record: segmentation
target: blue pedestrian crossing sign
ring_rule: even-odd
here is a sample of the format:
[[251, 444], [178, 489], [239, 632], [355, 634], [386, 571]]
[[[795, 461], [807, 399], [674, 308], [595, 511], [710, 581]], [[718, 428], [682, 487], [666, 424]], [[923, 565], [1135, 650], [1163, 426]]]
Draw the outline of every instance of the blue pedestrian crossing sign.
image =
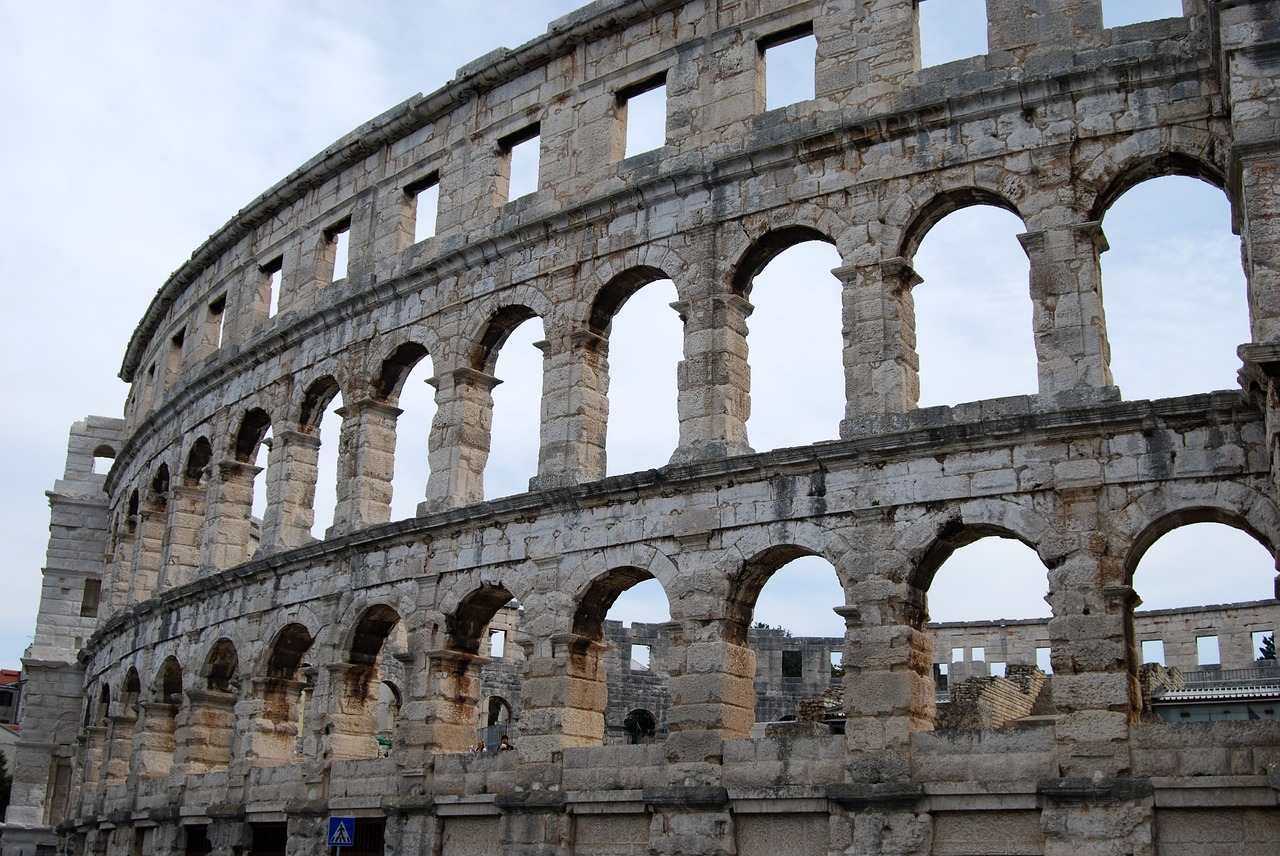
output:
[[329, 817], [328, 846], [333, 847], [349, 847], [354, 845], [354, 817]]

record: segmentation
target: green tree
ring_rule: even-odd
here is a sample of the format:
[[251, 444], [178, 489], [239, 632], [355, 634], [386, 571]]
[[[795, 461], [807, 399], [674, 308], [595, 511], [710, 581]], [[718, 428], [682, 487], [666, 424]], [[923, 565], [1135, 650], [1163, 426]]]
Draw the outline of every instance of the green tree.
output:
[[3, 753], [0, 753], [0, 816], [2, 818], [9, 803], [12, 784], [12, 776], [8, 769], [7, 760]]
[[1259, 649], [1259, 653], [1258, 660], [1276, 660], [1275, 637], [1275, 632], [1262, 638], [1262, 643]]

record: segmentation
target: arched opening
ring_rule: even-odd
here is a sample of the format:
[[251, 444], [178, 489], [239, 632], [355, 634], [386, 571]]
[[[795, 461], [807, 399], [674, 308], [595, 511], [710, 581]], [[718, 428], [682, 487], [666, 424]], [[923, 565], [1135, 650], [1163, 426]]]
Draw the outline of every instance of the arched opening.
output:
[[423, 501], [430, 472], [429, 459], [429, 438], [436, 411], [433, 363], [425, 348], [417, 343], [407, 343], [401, 345], [384, 361], [376, 387], [375, 395], [403, 411], [396, 419], [396, 426], [392, 484], [391, 519], [398, 520], [416, 516], [418, 504]]
[[1052, 680], [1048, 570], [1035, 551], [1010, 533], [995, 527], [970, 526], [944, 533], [923, 560], [916, 582], [925, 598], [933, 656], [931, 670], [936, 700], [935, 728], [941, 729], [1003, 727], [1028, 721], [1028, 717], [1054, 714]]
[[634, 709], [627, 713], [623, 721], [623, 730], [626, 734], [629, 743], [634, 744], [652, 743], [656, 740], [658, 724], [656, 718], [653, 713], [645, 709]]
[[183, 473], [183, 482], [186, 486], [197, 487], [204, 484], [212, 458], [212, 446], [206, 437], [202, 436], [197, 438], [189, 451]]
[[106, 741], [106, 779], [109, 786], [123, 783], [128, 776], [132, 758], [134, 734], [140, 709], [141, 681], [136, 668], [131, 666], [127, 671], [121, 686], [117, 712], [109, 717], [109, 734]]
[[[483, 584], [462, 599], [454, 613], [446, 619], [446, 648], [432, 655], [433, 685], [438, 687], [433, 711], [428, 716], [429, 742], [436, 751], [463, 752], [475, 746], [479, 738], [490, 744], [487, 708], [480, 703], [487, 693], [498, 692], [508, 698], [517, 697], [525, 658], [516, 645], [507, 644], [521, 621], [521, 605], [505, 587], [495, 584]], [[517, 730], [520, 711], [514, 710], [509, 723], [512, 731]], [[490, 656], [496, 647], [501, 647], [501, 656]]]
[[302, 624], [290, 623], [280, 630], [271, 646], [266, 660], [265, 675], [258, 683], [262, 709], [252, 739], [252, 751], [259, 766], [272, 766], [294, 763], [295, 756], [305, 749], [305, 714], [307, 702], [313, 687], [313, 679], [304, 666], [304, 657], [314, 641], [308, 629]]
[[1151, 399], [1238, 388], [1238, 345], [1251, 341], [1246, 280], [1240, 262], [1240, 239], [1232, 233], [1230, 204], [1221, 190], [1207, 181], [1184, 175], [1163, 175], [1130, 187], [1106, 209], [1103, 225], [1110, 249], [1101, 256], [1102, 282], [1113, 378], [1127, 399]]
[[1265, 540], [1242, 519], [1213, 509], [1193, 509], [1156, 521], [1131, 548], [1132, 582], [1141, 603], [1132, 616], [1132, 647], [1143, 697], [1143, 719], [1148, 721], [1193, 722], [1276, 718], [1280, 705], [1280, 670], [1274, 654], [1275, 633], [1280, 621], [1275, 559]]
[[185, 720], [180, 720], [177, 735], [177, 757], [189, 773], [207, 772], [226, 768], [232, 753], [235, 717], [234, 708], [240, 693], [238, 652], [233, 642], [225, 637], [216, 641], [211, 648], [200, 673], [204, 680], [203, 687], [188, 692], [190, 708]]
[[845, 605], [844, 590], [831, 562], [798, 545], [782, 545], [766, 551], [747, 563], [735, 584], [730, 604], [734, 636], [745, 640], [755, 657], [753, 736], [763, 736], [779, 730], [769, 723], [802, 721], [801, 727], [815, 733], [844, 733], [843, 684], [844, 620], [834, 610]]
[[328, 528], [332, 526], [337, 505], [338, 463], [342, 420], [338, 412], [343, 407], [343, 399], [339, 384], [331, 377], [324, 377], [313, 382], [306, 392], [299, 417], [299, 428], [302, 433], [314, 436], [320, 443], [318, 450], [298, 449], [291, 457], [299, 458], [303, 465], [295, 477], [305, 477], [307, 460], [314, 454], [315, 466], [315, 480], [311, 487], [311, 502], [312, 522], [309, 535], [322, 541]]
[[610, 475], [665, 466], [679, 441], [676, 371], [683, 354], [683, 324], [670, 305], [679, 299], [673, 281], [654, 268], [640, 268], [616, 278], [597, 295], [590, 322], [592, 332], [607, 339], [607, 377], [601, 382], [608, 399], [606, 471]]
[[384, 724], [389, 728], [391, 712], [396, 705], [385, 704], [383, 699], [388, 687], [404, 685], [404, 656], [407, 650], [407, 637], [398, 612], [384, 603], [367, 608], [357, 622], [353, 633], [347, 661], [342, 670], [342, 685], [337, 710], [330, 714], [329, 753], [334, 760], [372, 758], [391, 751], [393, 736], [384, 732]]
[[105, 475], [109, 470], [116, 456], [116, 452], [114, 448], [106, 444], [101, 444], [94, 448], [91, 469], [92, 474], [100, 474]]
[[751, 407], [747, 425], [752, 446], [758, 450], [802, 445], [837, 438], [845, 407], [841, 283], [830, 271], [842, 265], [839, 254], [828, 237], [803, 226], [769, 232], [745, 255], [735, 275], [735, 289], [752, 302], [754, 309], [748, 321], [751, 375], [750, 380]]
[[267, 470], [272, 429], [270, 417], [263, 409], [253, 408], [242, 419], [233, 444], [234, 459], [242, 466], [224, 472], [222, 489], [225, 520], [219, 524], [234, 531], [234, 537], [225, 539], [235, 544], [218, 557], [217, 564], [219, 568], [232, 566], [246, 560], [256, 552], [261, 541], [261, 525], [267, 510]]
[[923, 281], [912, 289], [916, 322], [916, 346], [920, 369], [920, 406], [948, 405], [1006, 396], [1034, 394], [1039, 390], [1029, 282], [1029, 260], [1016, 236], [1025, 231], [1022, 220], [997, 196], [977, 190], [939, 200], [922, 214], [910, 237], [907, 257]]
[[477, 349], [475, 361], [479, 370], [494, 376], [499, 384], [492, 389], [492, 418], [487, 462], [484, 471], [484, 497], [494, 498], [527, 492], [530, 479], [537, 474], [539, 449], [543, 387], [543, 354], [539, 347], [544, 337], [542, 321], [525, 306], [509, 306], [495, 313]]
[[159, 778], [167, 776], [173, 764], [176, 745], [175, 738], [178, 714], [183, 701], [183, 683], [181, 666], [175, 657], [167, 656], [157, 673], [151, 692], [151, 699], [143, 705], [142, 726], [144, 734], [139, 751], [139, 775], [144, 778]]
[[[633, 743], [625, 722], [629, 712], [638, 704], [651, 709], [654, 718], [653, 739], [663, 739], [667, 733], [666, 722], [670, 704], [671, 638], [666, 623], [671, 620], [669, 601], [661, 583], [647, 571], [634, 567], [621, 567], [595, 581], [583, 594], [575, 619], [574, 632], [585, 639], [604, 644], [604, 649], [588, 648], [599, 653], [602, 664], [607, 698], [603, 710], [603, 743], [613, 745]], [[610, 686], [626, 685], [626, 693], [608, 692]], [[589, 670], [584, 668], [583, 675], [589, 678]]]

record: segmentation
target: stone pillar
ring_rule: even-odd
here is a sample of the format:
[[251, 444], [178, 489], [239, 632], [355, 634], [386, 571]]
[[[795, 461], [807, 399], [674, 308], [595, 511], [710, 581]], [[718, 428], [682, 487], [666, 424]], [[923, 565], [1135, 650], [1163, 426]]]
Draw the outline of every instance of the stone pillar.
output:
[[1053, 678], [1053, 701], [1061, 717], [1055, 725], [1060, 769], [1065, 777], [1114, 776], [1129, 771], [1128, 739], [1129, 723], [1137, 720], [1141, 710], [1141, 692], [1137, 681], [1131, 637], [1133, 608], [1140, 602], [1130, 585], [1100, 586], [1099, 558], [1089, 549], [1079, 549], [1050, 572], [1050, 597], [1053, 615], [1049, 623]]
[[643, 792], [647, 810], [651, 813], [648, 853], [652, 856], [687, 856], [692, 853], [701, 856], [730, 856], [737, 852], [734, 816], [730, 809], [727, 791], [723, 786], [682, 786], [647, 788]]
[[1100, 255], [1108, 246], [1099, 221], [1054, 227], [1047, 230], [1022, 234], [1018, 238], [1030, 261], [1030, 287], [1040, 395], [1050, 395], [1075, 390], [1106, 388], [1112, 385], [1101, 291]]
[[903, 258], [895, 258], [880, 263], [836, 268], [832, 272], [842, 283], [846, 409], [840, 432], [842, 439], [851, 439], [865, 432], [867, 422], [879, 416], [906, 412], [915, 408], [919, 398], [919, 361], [916, 349], [914, 304], [912, 288], [923, 281]]
[[1252, 337], [1255, 342], [1280, 342], [1280, 154], [1273, 145], [1269, 151], [1253, 150], [1242, 152], [1236, 158], [1241, 176], [1240, 185], [1242, 197], [1244, 264], [1247, 279]]
[[138, 603], [150, 598], [155, 591], [160, 577], [162, 557], [165, 551], [165, 537], [168, 514], [164, 498], [149, 497], [148, 505], [141, 509], [138, 514], [137, 537], [133, 554], [133, 565], [130, 577], [129, 603]]
[[306, 701], [305, 695], [311, 688], [310, 682], [289, 678], [253, 678], [254, 699], [257, 703], [252, 712], [247, 758], [249, 765], [263, 767], [297, 764], [301, 741], [301, 727], [306, 728], [304, 716]]
[[232, 567], [246, 561], [250, 556], [251, 517], [254, 478], [262, 471], [260, 467], [233, 459], [226, 459], [216, 464], [211, 482], [202, 560], [200, 565], [216, 570]]
[[935, 716], [935, 697], [931, 678], [932, 642], [925, 628], [926, 620], [922, 595], [907, 582], [895, 583], [881, 577], [856, 584], [849, 599], [858, 605], [836, 608], [846, 621], [846, 642], [843, 657], [847, 747], [852, 757], [850, 768], [854, 782], [881, 782], [904, 781], [911, 777], [906, 757], [911, 732], [932, 730]]
[[552, 350], [550, 343], [543, 344], [545, 388], [541, 407], [541, 431], [538, 476], [531, 482], [531, 489], [538, 490], [578, 484], [603, 479], [606, 473], [606, 434], [609, 407], [608, 394], [608, 339], [588, 330], [578, 330], [565, 337], [570, 345], [567, 351]]
[[664, 624], [670, 639], [669, 659], [670, 705], [667, 715], [669, 760], [678, 762], [669, 766], [671, 778], [708, 786], [718, 785], [723, 740], [748, 737], [754, 722], [756, 659], [745, 638], [737, 639], [731, 621], [722, 619], [714, 621], [679, 620]]
[[[853, 7], [851, 23], [840, 21], [835, 33], [823, 32], [820, 40], [816, 76], [816, 94], [819, 98], [838, 94], [841, 103], [863, 112], [887, 109], [889, 99], [901, 90], [902, 79], [916, 70], [919, 64], [919, 41], [917, 0], [860, 0], [846, 5]], [[824, 26], [827, 22], [815, 22], [815, 29]]]
[[187, 703], [176, 720], [174, 764], [186, 775], [226, 769], [230, 760], [234, 727], [235, 694], [205, 689], [186, 690]]
[[679, 444], [672, 457], [672, 463], [684, 463], [752, 453], [745, 426], [750, 414], [750, 369], [747, 357], [747, 320], [754, 307], [738, 294], [715, 294], [693, 303], [679, 302], [672, 304], [684, 321], [684, 357], [677, 369], [678, 394]]
[[82, 806], [88, 808], [102, 783], [106, 772], [106, 758], [108, 747], [108, 729], [106, 724], [88, 726], [84, 732], [81, 772]]
[[389, 521], [396, 436], [395, 432], [396, 420], [403, 411], [385, 402], [374, 399], [363, 399], [333, 411], [342, 418], [338, 463], [337, 500], [332, 527], [326, 532], [326, 536], [354, 531], [370, 525]]
[[881, 854], [885, 856], [905, 856], [932, 852], [933, 816], [918, 806], [925, 795], [920, 785], [904, 781], [878, 783], [852, 783], [829, 786], [827, 796], [836, 808], [831, 817], [831, 853]]
[[1083, 853], [1123, 856], [1156, 856], [1154, 833], [1155, 826], [1153, 789], [1150, 779], [1122, 777], [1061, 778], [1042, 781], [1038, 787], [1037, 798], [1042, 807], [1041, 825], [1045, 832], [1044, 855], [1049, 856], [1073, 856]]
[[481, 670], [489, 658], [448, 649], [437, 649], [426, 653], [425, 680], [413, 699], [403, 707], [393, 744], [422, 750], [428, 758], [434, 754], [465, 752], [476, 741], [476, 707], [482, 693]]
[[987, 12], [988, 45], [991, 52], [1011, 52], [1020, 57], [1032, 50], [1045, 51], [1053, 46], [1063, 51], [1101, 43], [1103, 25], [1101, 0], [986, 0]]
[[110, 735], [105, 766], [107, 787], [123, 784], [128, 778], [133, 754], [134, 734], [138, 719], [137, 714], [130, 709], [110, 717]]
[[326, 700], [327, 718], [325, 755], [331, 760], [350, 760], [376, 758], [379, 753], [376, 737], [377, 729], [377, 666], [347, 662], [327, 665], [328, 674]]
[[419, 506], [418, 514], [470, 504], [483, 500], [484, 472], [489, 452], [493, 405], [492, 391], [500, 381], [496, 377], [468, 368], [462, 368], [436, 376], [428, 381], [436, 388], [437, 409], [429, 438], [430, 475], [428, 480], [426, 501]]
[[499, 828], [499, 839], [502, 853], [551, 855], [568, 852], [567, 844], [573, 840], [573, 820], [566, 810], [567, 799], [562, 791], [530, 790], [496, 795], [494, 803], [502, 812]]
[[559, 633], [537, 643], [526, 641], [520, 722], [520, 758], [522, 762], [559, 762], [565, 748], [602, 745], [604, 732], [604, 713], [608, 700], [603, 654], [609, 648], [598, 641], [572, 633]]
[[134, 564], [134, 556], [137, 544], [137, 517], [130, 516], [121, 522], [112, 536], [113, 548], [110, 553], [109, 594], [110, 612], [114, 612], [129, 606]]
[[168, 533], [167, 549], [162, 559], [161, 579], [158, 585], [161, 590], [180, 586], [194, 579], [200, 564], [201, 539], [204, 522], [206, 488], [179, 484], [171, 486], [168, 507], [167, 529]]
[[135, 731], [135, 772], [139, 778], [148, 779], [162, 778], [168, 776], [174, 760], [177, 705], [160, 702], [142, 702], [141, 707], [140, 728]]
[[317, 465], [320, 442], [319, 436], [292, 431], [281, 431], [273, 436], [268, 458], [267, 479], [267, 506], [262, 524], [261, 545], [264, 553], [286, 550], [305, 545], [312, 540], [311, 531], [314, 520], [314, 504], [317, 476]]

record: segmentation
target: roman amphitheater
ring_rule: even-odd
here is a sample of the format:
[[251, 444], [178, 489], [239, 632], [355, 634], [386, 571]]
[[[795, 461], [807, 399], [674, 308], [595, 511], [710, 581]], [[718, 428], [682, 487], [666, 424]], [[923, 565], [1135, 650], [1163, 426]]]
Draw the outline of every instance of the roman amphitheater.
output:
[[[131, 385], [123, 419], [89, 417], [72, 428], [66, 471], [51, 493], [52, 532], [3, 847], [5, 855], [320, 854], [336, 817], [353, 854], [1197, 854], [1273, 852], [1280, 835], [1280, 723], [1273, 718], [1168, 723], [1152, 716], [1132, 572], [1149, 546], [1174, 528], [1208, 520], [1244, 530], [1273, 552], [1280, 539], [1280, 0], [1184, 0], [1185, 16], [1105, 29], [1100, 0], [988, 0], [988, 53], [922, 69], [916, 0], [601, 0], [551, 24], [542, 38], [478, 58], [436, 93], [414, 97], [342, 138], [239, 211], [162, 285], [126, 347], [120, 376]], [[1175, 173], [1220, 187], [1241, 240], [1252, 341], [1240, 344], [1239, 388], [1164, 400], [1124, 400], [1112, 380], [1099, 270], [1106, 210], [1138, 182]], [[1039, 389], [1037, 394], [920, 409], [912, 260], [925, 234], [947, 214], [970, 205], [1000, 206], [1023, 222]], [[843, 298], [844, 417], [826, 442], [757, 453], [749, 441], [748, 323], [752, 277], [786, 248], [815, 239], [835, 246]], [[934, 573], [955, 550], [988, 535], [1019, 539], [1044, 562], [1051, 614], [1002, 680], [1036, 697], [1020, 714], [944, 725], [927, 597]], [[684, 335], [678, 382], [679, 442], [664, 468], [605, 477], [611, 320], [642, 287], [670, 278]], [[772, 573], [809, 554], [831, 562], [845, 594], [835, 691], [796, 723], [758, 726], [753, 607]], [[533, 317], [545, 328], [538, 472], [521, 495], [484, 499], [497, 357], [512, 329]], [[659, 729], [613, 740], [608, 610], [621, 592], [653, 578], [667, 594], [671, 618], [650, 637], [664, 666]], [[429, 355], [437, 404], [418, 514], [392, 521], [390, 505], [399, 398], [409, 371]], [[814, 99], [766, 111], [763, 56], [797, 38], [816, 42]], [[626, 102], [659, 88], [666, 93], [666, 144], [652, 153], [625, 157]], [[323, 540], [310, 536], [320, 444], [339, 444], [337, 512]], [[509, 200], [511, 151], [537, 139], [537, 191]], [[517, 752], [467, 754], [487, 716], [518, 733]], [[438, 193], [435, 235], [416, 241], [415, 222], [430, 193]], [[1275, 600], [1231, 613], [1274, 632]], [[341, 394], [341, 431], [320, 436], [319, 415]], [[251, 515], [254, 477], [266, 480], [266, 513]], [[334, 279], [338, 241], [349, 245], [346, 275]], [[490, 647], [497, 626], [511, 631], [503, 658]], [[510, 709], [489, 706], [499, 680]], [[270, 431], [265, 473], [254, 463]]]

